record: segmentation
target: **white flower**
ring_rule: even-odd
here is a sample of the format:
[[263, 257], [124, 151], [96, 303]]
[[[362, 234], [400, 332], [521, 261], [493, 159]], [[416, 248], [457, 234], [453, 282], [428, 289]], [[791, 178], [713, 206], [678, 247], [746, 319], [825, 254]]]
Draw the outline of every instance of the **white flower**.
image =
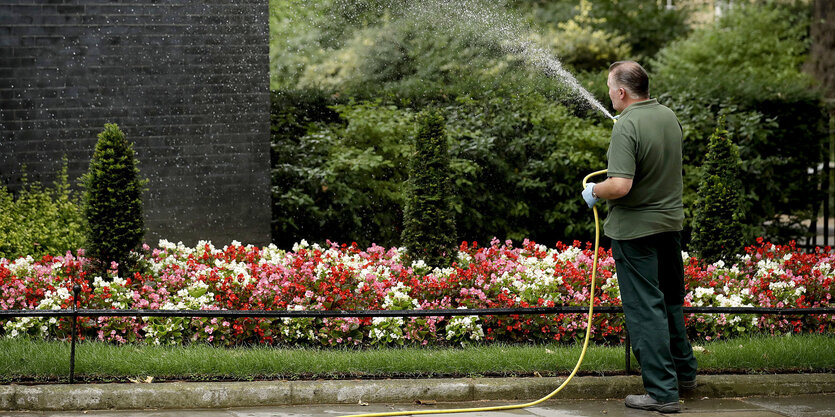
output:
[[580, 248], [573, 246], [567, 248], [561, 253], [557, 254], [557, 259], [563, 262], [574, 262], [577, 258], [582, 252]]
[[422, 269], [427, 268], [428, 265], [421, 259], [416, 260], [418, 261], [413, 261], [411, 267], [414, 269]]
[[310, 246], [306, 240], [302, 239], [299, 243], [294, 243], [293, 248], [293, 252], [297, 252], [301, 249], [305, 249], [309, 247]]
[[813, 270], [817, 270], [820, 271], [821, 275], [825, 277], [827, 277], [831, 275], [832, 270], [832, 266], [830, 263], [826, 262], [817, 265], [813, 267]]
[[25, 257], [19, 258], [10, 264], [9, 263], [8, 269], [15, 275], [20, 276], [25, 275], [29, 275], [28, 273], [32, 264], [33, 264], [34, 260], [31, 255]]
[[794, 295], [797, 297], [806, 292], [806, 288], [803, 286], [798, 286], [795, 290], [795, 291]]
[[389, 289], [384, 298], [383, 309], [407, 309], [410, 307], [416, 309], [420, 307], [418, 301], [410, 297], [408, 293], [412, 289], [401, 282], [398, 282], [397, 285]]
[[[479, 322], [480, 318], [477, 316], [455, 316], [450, 321], [447, 327], [446, 339], [449, 340], [454, 338], [465, 342], [461, 339], [468, 339], [474, 341], [482, 340], [484, 336], [483, 328]], [[467, 309], [463, 306], [457, 309]]]
[[166, 239], [160, 239], [158, 242], [157, 246], [162, 249], [172, 249], [176, 247], [177, 246], [173, 244]]
[[714, 288], [696, 287], [694, 296], [697, 298], [701, 298], [715, 294]]
[[769, 283], [769, 287], [772, 291], [790, 288], [794, 288], [796, 284], [792, 281], [783, 281], [781, 282], [773, 282]]

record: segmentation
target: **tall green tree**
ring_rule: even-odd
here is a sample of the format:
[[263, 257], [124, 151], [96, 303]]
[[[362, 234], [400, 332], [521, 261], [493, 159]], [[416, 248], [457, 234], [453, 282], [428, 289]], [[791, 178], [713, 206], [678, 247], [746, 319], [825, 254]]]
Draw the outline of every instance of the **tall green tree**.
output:
[[144, 181], [139, 178], [139, 171], [134, 154], [133, 146], [116, 124], [106, 124], [103, 132], [98, 135], [98, 140], [88, 171], [82, 179], [85, 190], [83, 201], [83, 212], [88, 224], [87, 234], [88, 248], [88, 255], [99, 261], [100, 267], [107, 269], [113, 261], [119, 263], [119, 271], [121, 275], [127, 272], [130, 252], [140, 244], [144, 234], [144, 225], [141, 194]]
[[825, 98], [835, 99], [835, 71], [831, 71], [835, 66], [835, 48], [831, 47], [835, 44], [835, 2], [828, 0], [814, 0], [814, 8], [810, 31], [811, 44], [808, 58], [803, 68], [815, 77], [819, 82]]
[[415, 141], [415, 151], [409, 163], [410, 171], [407, 193], [402, 240], [407, 250], [408, 257], [414, 260], [423, 260], [427, 265], [435, 267], [445, 267], [450, 265], [456, 252], [456, 233], [452, 200], [452, 190], [450, 160], [443, 116], [436, 110], [427, 110], [418, 116], [419, 126]]
[[[809, 50], [809, 6], [787, 2], [735, 2], [733, 7], [715, 23], [696, 30], [688, 38], [676, 41], [661, 50], [653, 62], [652, 93], [676, 113], [683, 126], [685, 146], [683, 155], [685, 172], [698, 172], [707, 152], [707, 139], [716, 128], [717, 114], [726, 116], [726, 128], [738, 147], [744, 163], [741, 173], [746, 217], [743, 224], [746, 243], [752, 244], [758, 236], [777, 243], [806, 237], [809, 221], [815, 218], [813, 210], [820, 202], [817, 177], [807, 171], [820, 163], [822, 139], [826, 137], [826, 113], [819, 92], [814, 89], [813, 77], [800, 71]], [[692, 217], [693, 213], [686, 210], [694, 204], [699, 175], [685, 175], [685, 215]]]
[[728, 133], [724, 128], [724, 120], [720, 119], [718, 126], [709, 139], [708, 152], [703, 167], [693, 223], [693, 233], [690, 249], [698, 254], [704, 261], [711, 263], [721, 260], [730, 261], [740, 254], [744, 245], [742, 222], [744, 215], [742, 208], [742, 184], [740, 177], [741, 161], [737, 147], [728, 137]]

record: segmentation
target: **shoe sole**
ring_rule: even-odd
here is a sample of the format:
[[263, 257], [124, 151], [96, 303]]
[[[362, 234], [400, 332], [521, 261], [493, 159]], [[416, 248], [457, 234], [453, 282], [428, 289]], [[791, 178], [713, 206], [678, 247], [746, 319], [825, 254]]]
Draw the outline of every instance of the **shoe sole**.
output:
[[655, 404], [653, 405], [635, 405], [626, 403], [625, 405], [630, 408], [643, 410], [650, 411], [655, 411], [663, 413], [675, 413], [680, 412], [680, 405], [677, 403]]

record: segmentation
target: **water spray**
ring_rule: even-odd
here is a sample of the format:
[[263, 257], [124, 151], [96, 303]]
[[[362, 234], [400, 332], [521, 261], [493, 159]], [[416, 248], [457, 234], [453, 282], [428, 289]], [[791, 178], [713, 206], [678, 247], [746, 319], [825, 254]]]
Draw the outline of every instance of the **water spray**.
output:
[[[472, 412], [495, 411], [520, 409], [534, 406], [552, 398], [564, 388], [571, 380], [575, 375], [579, 369], [585, 356], [591, 335], [593, 312], [596, 273], [598, 265], [599, 248], [600, 228], [598, 211], [595, 205], [593, 210], [595, 225], [595, 238], [593, 262], [590, 287], [590, 292], [591, 296], [590, 301], [585, 335], [582, 350], [577, 362], [571, 373], [568, 376], [556, 389], [547, 395], [535, 401], [527, 403], [513, 405], [454, 409], [428, 410], [372, 413], [350, 415], [344, 417], [373, 417], [396, 416], [418, 415], [433, 414], [446, 414]], [[584, 189], [588, 181], [591, 177], [607, 173], [607, 170], [600, 170], [587, 175], [581, 183]], [[610, 117], [616, 121], [617, 117]]]
[[471, 29], [478, 33], [478, 37], [496, 46], [506, 53], [519, 57], [528, 65], [538, 69], [550, 78], [557, 79], [590, 105], [604, 114], [607, 118], [614, 119], [613, 115], [568, 71], [551, 51], [525, 38], [530, 29], [520, 17], [509, 14], [507, 10], [502, 9], [501, 2], [494, 2], [478, 0], [436, 0], [413, 3], [404, 14], [404, 18], [417, 19], [424, 21], [434, 29], [445, 31], [455, 34], [461, 34]]

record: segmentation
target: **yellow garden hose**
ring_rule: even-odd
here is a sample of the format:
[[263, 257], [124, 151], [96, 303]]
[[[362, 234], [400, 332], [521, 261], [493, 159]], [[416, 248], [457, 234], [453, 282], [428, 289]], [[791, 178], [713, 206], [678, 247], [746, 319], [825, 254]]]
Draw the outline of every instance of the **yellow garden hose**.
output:
[[[581, 354], [573, 370], [563, 383], [548, 395], [532, 402], [521, 404], [501, 406], [470, 408], [452, 409], [408, 411], [373, 413], [351, 415], [345, 417], [372, 417], [417, 415], [430, 414], [444, 414], [474, 412], [508, 410], [525, 408], [537, 405], [551, 398], [561, 391], [571, 380], [578, 370], [584, 358], [588, 345], [591, 333], [594, 297], [596, 272], [597, 268], [600, 230], [598, 213], [596, 205], [593, 209], [595, 224], [595, 240], [593, 262], [590, 291], [591, 296], [588, 314], [587, 327]], [[594, 176], [606, 173], [608, 170], [600, 170], [587, 175], [583, 180], [582, 185], [585, 190], [588, 179]]]

